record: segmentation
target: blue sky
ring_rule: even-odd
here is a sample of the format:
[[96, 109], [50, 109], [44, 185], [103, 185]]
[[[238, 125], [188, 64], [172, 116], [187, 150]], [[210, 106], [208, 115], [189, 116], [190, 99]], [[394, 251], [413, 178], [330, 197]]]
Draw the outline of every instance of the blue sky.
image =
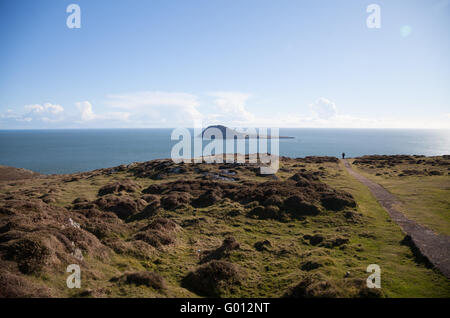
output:
[[[0, 0], [0, 129], [57, 128], [173, 127], [220, 123], [232, 126], [297, 127], [438, 128], [450, 128], [450, 0], [345, 1], [255, 0], [156, 0], [110, 1]], [[81, 29], [68, 29], [66, 7], [73, 2], [81, 7]], [[368, 29], [366, 7], [373, 2], [381, 7], [381, 29]]]

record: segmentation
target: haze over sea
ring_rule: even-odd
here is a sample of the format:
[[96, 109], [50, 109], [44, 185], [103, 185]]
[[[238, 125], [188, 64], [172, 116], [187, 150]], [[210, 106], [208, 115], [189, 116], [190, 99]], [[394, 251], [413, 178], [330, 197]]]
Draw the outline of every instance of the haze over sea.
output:
[[[80, 172], [132, 163], [164, 158], [170, 158], [171, 148], [177, 141], [172, 141], [170, 137], [173, 129], [81, 129], [77, 130], [0, 130], [0, 165], [5, 165], [28, 169], [45, 174], [54, 174]], [[305, 128], [289, 129], [280, 129], [280, 135], [296, 137], [292, 139], [280, 139], [280, 155], [292, 157], [317, 156], [340, 156], [343, 151], [348, 157], [353, 157], [371, 154], [419, 154], [428, 156], [450, 154], [450, 130], [375, 129], [327, 129]]]

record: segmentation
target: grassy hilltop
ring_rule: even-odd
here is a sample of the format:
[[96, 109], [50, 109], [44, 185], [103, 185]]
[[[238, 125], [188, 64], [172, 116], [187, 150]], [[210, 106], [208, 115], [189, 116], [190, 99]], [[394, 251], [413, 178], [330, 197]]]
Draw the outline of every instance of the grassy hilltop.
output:
[[[0, 297], [7, 297], [213, 297], [450, 297], [450, 282], [414, 250], [404, 234], [377, 202], [368, 189], [347, 173], [339, 160], [333, 157], [308, 157], [294, 159], [282, 158], [277, 175], [261, 176], [257, 166], [232, 164], [176, 164], [169, 160], [157, 160], [75, 174], [44, 176], [17, 169], [1, 167], [7, 177], [0, 179]], [[450, 234], [449, 157], [390, 156], [369, 156], [352, 160], [354, 169], [386, 187], [404, 203], [400, 208], [407, 216], [440, 233]], [[369, 263], [381, 266], [381, 289], [367, 289], [365, 282]], [[68, 264], [79, 264], [81, 269], [81, 289], [69, 289], [66, 285]]]
[[402, 201], [402, 205], [398, 207], [407, 217], [420, 223], [439, 233], [450, 235], [450, 179], [449, 175], [450, 171], [450, 156], [436, 157], [430, 157], [418, 156], [414, 157], [406, 156], [367, 156], [353, 160], [353, 167], [359, 172], [380, 184], [396, 196]]

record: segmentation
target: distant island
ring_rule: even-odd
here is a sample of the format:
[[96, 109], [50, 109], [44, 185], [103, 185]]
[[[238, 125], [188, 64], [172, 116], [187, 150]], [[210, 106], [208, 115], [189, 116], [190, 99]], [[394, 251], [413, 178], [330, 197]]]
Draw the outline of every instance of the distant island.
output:
[[239, 138], [253, 138], [260, 139], [258, 138], [265, 139], [293, 139], [296, 137], [284, 136], [277, 136], [263, 135], [261, 136], [257, 134], [249, 134], [238, 132], [237, 130], [229, 128], [225, 126], [221, 125], [211, 125], [213, 126], [209, 126], [202, 131], [201, 137], [203, 137], [206, 132], [211, 129], [218, 129], [222, 132], [223, 139], [238, 137]]

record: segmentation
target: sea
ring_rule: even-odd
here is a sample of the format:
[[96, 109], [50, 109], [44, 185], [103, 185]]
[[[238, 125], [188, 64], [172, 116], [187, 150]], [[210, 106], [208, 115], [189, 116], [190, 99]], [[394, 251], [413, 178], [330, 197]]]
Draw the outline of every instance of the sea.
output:
[[[172, 129], [73, 129], [53, 130], [0, 130], [0, 165], [10, 166], [27, 169], [44, 174], [64, 174], [117, 166], [134, 162], [141, 162], [155, 159], [170, 158], [172, 147], [180, 141], [171, 139]], [[286, 128], [279, 131], [280, 136], [295, 137], [291, 139], [279, 139], [279, 155], [291, 157], [320, 156], [333, 156], [340, 157], [343, 151], [349, 157], [378, 154], [380, 155], [413, 154], [430, 156], [450, 154], [450, 130], [374, 129], [334, 129], [304, 128], [290, 129]], [[192, 138], [196, 138], [191, 129]]]

